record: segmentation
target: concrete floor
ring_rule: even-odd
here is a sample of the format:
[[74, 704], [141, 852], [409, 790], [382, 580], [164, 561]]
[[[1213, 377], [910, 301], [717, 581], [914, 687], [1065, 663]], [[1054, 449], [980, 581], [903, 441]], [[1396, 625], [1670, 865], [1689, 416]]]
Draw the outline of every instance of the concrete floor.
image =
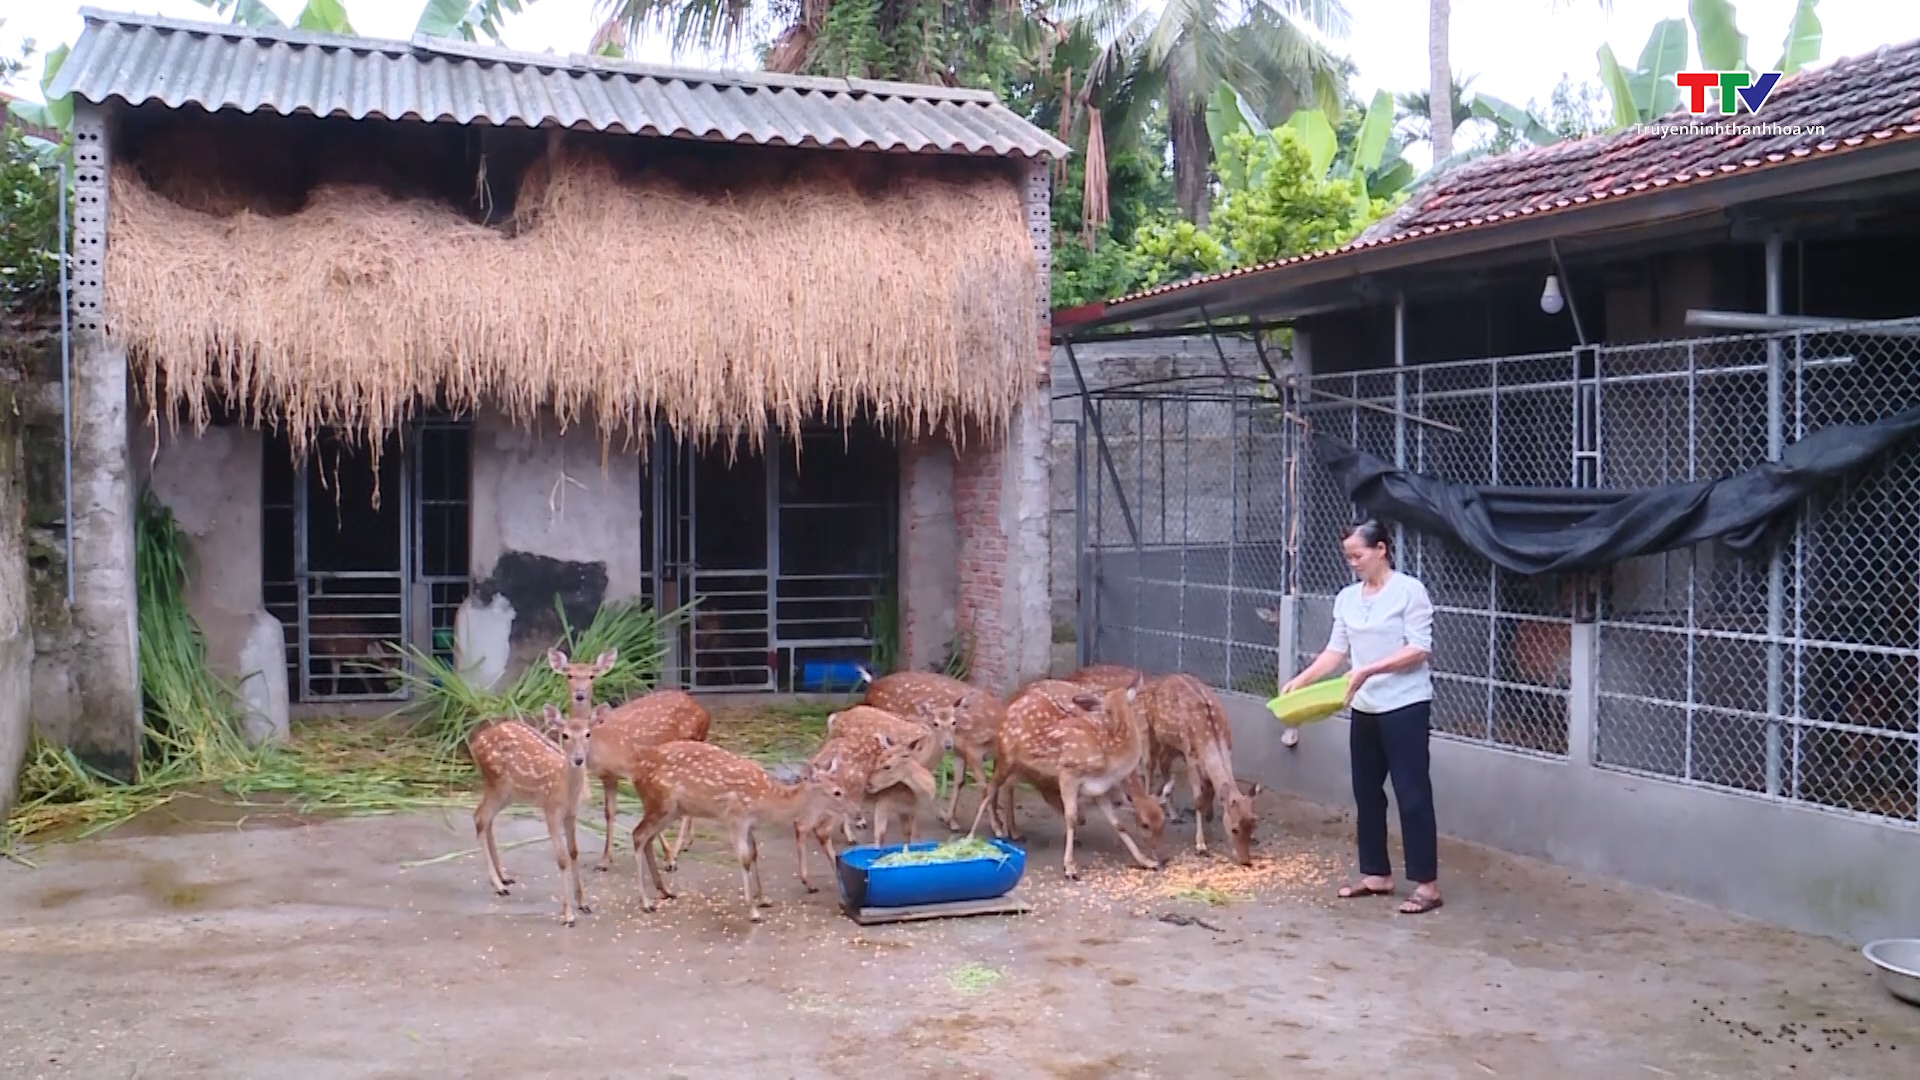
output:
[[[124, 829], [115, 836], [37, 850], [38, 870], [0, 863], [0, 1074], [9, 1077], [894, 1077], [1598, 1077], [1911, 1077], [1920, 1071], [1920, 1012], [1883, 994], [1855, 950], [1727, 918], [1703, 908], [1449, 842], [1442, 850], [1447, 907], [1416, 919], [1395, 914], [1392, 900], [1334, 901], [1348, 864], [1349, 823], [1326, 809], [1265, 797], [1258, 853], [1269, 860], [1251, 896], [1218, 907], [1164, 895], [1173, 885], [1226, 867], [1190, 854], [1190, 829], [1169, 829], [1180, 859], [1162, 876], [1124, 869], [1112, 834], [1097, 816], [1082, 834], [1083, 883], [1062, 881], [1057, 822], [1022, 801], [1033, 854], [1021, 892], [1036, 905], [1032, 915], [862, 928], [839, 915], [832, 892], [802, 893], [785, 837], [761, 837], [771, 909], [761, 927], [747, 923], [736, 870], [706, 833], [673, 876], [681, 896], [650, 916], [638, 911], [631, 853], [617, 849], [614, 874], [585, 873], [592, 912], [570, 931], [557, 924], [556, 875], [538, 822], [502, 818], [500, 841], [542, 837], [502, 856], [523, 884], [504, 900], [490, 893], [477, 855], [410, 869], [400, 864], [471, 847], [470, 819], [463, 815]], [[582, 853], [597, 856], [601, 838], [583, 830]]]

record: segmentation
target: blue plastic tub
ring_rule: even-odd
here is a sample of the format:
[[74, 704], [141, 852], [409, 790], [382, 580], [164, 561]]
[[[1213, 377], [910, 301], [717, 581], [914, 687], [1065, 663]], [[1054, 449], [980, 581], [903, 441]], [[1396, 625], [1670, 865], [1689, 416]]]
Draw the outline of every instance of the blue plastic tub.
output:
[[907, 849], [922, 851], [939, 847], [937, 842], [922, 842], [910, 845], [862, 846], [842, 851], [836, 863], [843, 905], [848, 909], [899, 907], [1000, 898], [1012, 890], [1022, 878], [1026, 861], [1024, 850], [1001, 839], [988, 838], [1005, 858], [981, 857], [953, 862], [874, 868], [872, 864], [884, 856]]
[[858, 686], [861, 680], [860, 665], [857, 661], [807, 661], [802, 663], [799, 682], [801, 692], [824, 693], [849, 691]]

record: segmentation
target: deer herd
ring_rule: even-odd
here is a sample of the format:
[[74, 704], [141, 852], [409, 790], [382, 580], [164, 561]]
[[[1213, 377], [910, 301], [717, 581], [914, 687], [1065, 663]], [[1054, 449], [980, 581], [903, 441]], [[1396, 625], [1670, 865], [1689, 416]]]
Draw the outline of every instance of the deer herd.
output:
[[[567, 684], [568, 708], [544, 707], [544, 732], [515, 718], [490, 721], [469, 737], [469, 748], [483, 782], [474, 824], [495, 893], [505, 896], [515, 881], [504, 873], [493, 839], [492, 821], [511, 802], [531, 803], [543, 812], [562, 882], [562, 923], [573, 926], [576, 912], [586, 913], [574, 830], [590, 776], [600, 779], [607, 830], [598, 871], [611, 869], [616, 795], [622, 778], [638, 793], [645, 813], [631, 833], [643, 910], [673, 897], [653, 852], [657, 843], [669, 872], [686, 848], [695, 818], [716, 822], [739, 863], [751, 920], [770, 904], [759, 882], [757, 828], [792, 827], [801, 885], [812, 894], [805, 842], [810, 838], [834, 865], [837, 835], [851, 844], [863, 828], [881, 845], [896, 821], [910, 844], [918, 839], [921, 810], [936, 799], [935, 771], [950, 751], [954, 758], [951, 793], [941, 819], [957, 833], [959, 794], [970, 776], [982, 790], [970, 832], [987, 816], [994, 835], [1014, 840], [1014, 786], [1024, 780], [1065, 820], [1065, 876], [1079, 877], [1073, 852], [1087, 803], [1097, 806], [1141, 868], [1160, 869], [1175, 761], [1184, 761], [1195, 814], [1195, 848], [1207, 854], [1207, 824], [1217, 800], [1233, 859], [1250, 865], [1258, 784], [1244, 786], [1233, 774], [1231, 733], [1224, 710], [1211, 689], [1187, 674], [1150, 678], [1131, 668], [1100, 664], [1025, 686], [1004, 703], [986, 691], [945, 675], [907, 671], [874, 678], [863, 670], [864, 702], [828, 716], [826, 739], [789, 783], [777, 779], [758, 763], [707, 742], [711, 715], [695, 698], [679, 690], [650, 691], [617, 706], [594, 703], [593, 687], [618, 661], [612, 649], [585, 664], [552, 649], [546, 662]], [[670, 845], [664, 833], [677, 822], [677, 834]]]

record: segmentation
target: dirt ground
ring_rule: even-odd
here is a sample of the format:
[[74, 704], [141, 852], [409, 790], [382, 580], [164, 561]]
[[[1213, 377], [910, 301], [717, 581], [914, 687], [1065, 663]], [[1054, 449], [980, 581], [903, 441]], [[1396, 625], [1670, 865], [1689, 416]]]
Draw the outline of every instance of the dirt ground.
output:
[[[1262, 796], [1261, 870], [1249, 875], [1192, 855], [1190, 827], [1168, 830], [1179, 859], [1163, 875], [1125, 869], [1113, 834], [1096, 815], [1082, 834], [1082, 883], [1062, 880], [1058, 821], [1022, 800], [1032, 857], [1021, 889], [1034, 913], [862, 929], [840, 914], [824, 861], [813, 857], [819, 894], [801, 891], [788, 838], [762, 837], [764, 880], [775, 905], [757, 928], [746, 920], [738, 873], [705, 830], [674, 876], [679, 897], [651, 916], [639, 911], [631, 852], [617, 847], [614, 873], [585, 872], [591, 912], [571, 931], [558, 925], [557, 878], [539, 822], [502, 818], [503, 858], [522, 883], [508, 899], [493, 896], [477, 854], [406, 867], [473, 846], [466, 814], [140, 829], [35, 851], [38, 870], [0, 863], [0, 1076], [14, 1077], [884, 1077], [1343, 1077], [1406, 1074], [1446, 1077], [1914, 1077], [1920, 1053], [1920, 1012], [1882, 993], [1856, 951], [1457, 843], [1442, 847], [1447, 907], [1419, 918], [1396, 915], [1392, 899], [1343, 902], [1330, 897], [1348, 868], [1350, 824], [1324, 808]], [[1212, 904], [1193, 899], [1192, 884], [1211, 872]], [[601, 836], [582, 829], [582, 853], [597, 858]]]

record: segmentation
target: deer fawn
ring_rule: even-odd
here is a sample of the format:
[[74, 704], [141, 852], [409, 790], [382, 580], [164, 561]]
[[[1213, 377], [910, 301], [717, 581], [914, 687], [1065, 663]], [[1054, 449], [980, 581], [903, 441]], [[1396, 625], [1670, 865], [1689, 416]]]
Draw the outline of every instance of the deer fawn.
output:
[[643, 909], [650, 912], [658, 906], [646, 883], [649, 872], [660, 899], [672, 899], [650, 845], [676, 816], [698, 817], [718, 821], [731, 841], [742, 868], [744, 890], [752, 922], [761, 920], [759, 908], [771, 906], [761, 886], [754, 829], [760, 825], [788, 824], [824, 813], [851, 814], [859, 809], [843, 787], [831, 779], [839, 762], [829, 759], [824, 770], [807, 769], [798, 783], [780, 784], [755, 762], [704, 742], [684, 741], [634, 749], [623, 770], [638, 789], [647, 812], [633, 831]]
[[905, 671], [874, 678], [862, 668], [866, 704], [904, 717], [929, 719], [950, 701], [955, 722], [952, 743], [955, 759], [953, 786], [943, 820], [951, 831], [958, 831], [957, 810], [961, 790], [970, 772], [983, 793], [987, 785], [984, 763], [990, 755], [1006, 713], [1005, 706], [992, 694], [945, 675], [923, 672]]
[[[828, 716], [827, 729], [830, 737], [858, 738], [883, 735], [896, 742], [917, 745], [920, 763], [930, 771], [939, 766], [943, 754], [954, 746], [955, 718], [951, 704], [935, 709], [922, 721], [908, 720], [891, 712], [868, 705], [856, 705]], [[907, 824], [909, 838], [917, 838], [917, 812]], [[883, 822], [876, 817], [874, 824], [878, 830]], [[849, 826], [846, 836], [851, 843], [853, 835]], [[917, 737], [931, 733], [932, 738], [922, 740]]]
[[[622, 775], [616, 766], [635, 748], [675, 741], [706, 741], [710, 726], [710, 713], [686, 692], [671, 689], [648, 692], [613, 709], [597, 732], [588, 770], [601, 781], [606, 825], [605, 848], [595, 870], [604, 872], [611, 869], [615, 830], [614, 821], [618, 789]], [[591, 665], [574, 664], [563, 652], [555, 648], [547, 653], [550, 667], [567, 680], [574, 711], [579, 712], [591, 703], [593, 681], [611, 670], [617, 650], [607, 650]], [[668, 872], [676, 870], [677, 855], [686, 849], [691, 831], [691, 818], [682, 818], [674, 843], [660, 839]]]
[[493, 822], [500, 811], [516, 801], [537, 805], [544, 815], [562, 878], [562, 922], [569, 927], [575, 923], [575, 912], [592, 913], [585, 901], [577, 865], [575, 834], [577, 810], [584, 792], [589, 740], [608, 709], [603, 705], [587, 716], [562, 715], [556, 707], [548, 704], [543, 711], [547, 729], [559, 739], [559, 748], [528, 726], [516, 720], [496, 721], [469, 736], [469, 751], [483, 779], [482, 795], [474, 816], [476, 833], [486, 856], [493, 889], [504, 897], [515, 880], [505, 876], [494, 841]]
[[1145, 788], [1139, 772], [1148, 747], [1141, 722], [1133, 715], [1140, 683], [1099, 696], [1080, 684], [1044, 680], [1028, 686], [1009, 703], [1005, 723], [996, 742], [995, 771], [972, 827], [977, 831], [981, 815], [992, 807], [997, 818], [1003, 790], [1009, 807], [1003, 836], [1011, 835], [1013, 784], [1019, 780], [1055, 782], [1066, 827], [1064, 869], [1068, 879], [1077, 879], [1074, 848], [1080, 797], [1088, 797], [1100, 808], [1140, 866], [1158, 871], [1159, 861], [1144, 854], [1120, 822], [1110, 800], [1121, 790], [1129, 796], [1136, 819], [1146, 828], [1157, 856], [1165, 829], [1164, 811]]
[[[933, 776], [920, 761], [924, 748], [914, 741], [899, 743], [884, 735], [859, 738], [838, 737], [827, 740], [808, 763], [816, 776], [827, 777], [851, 794], [857, 793], [872, 806], [876, 843], [881, 843], [887, 817], [899, 813], [916, 816], [919, 799], [931, 800], [936, 792]], [[833, 829], [851, 818], [826, 807], [795, 821], [796, 854], [801, 882], [808, 892], [816, 891], [807, 878], [803, 834], [811, 833], [831, 865], [838, 855], [831, 842]], [[916, 740], [932, 740], [932, 734], [923, 732]]]
[[1206, 855], [1206, 822], [1211, 816], [1216, 791], [1225, 799], [1223, 815], [1235, 861], [1244, 866], [1251, 864], [1251, 844], [1256, 822], [1252, 801], [1261, 788], [1256, 782], [1244, 792], [1232, 770], [1232, 732], [1223, 708], [1211, 689], [1191, 675], [1175, 674], [1152, 680], [1140, 694], [1139, 706], [1145, 714], [1152, 739], [1148, 776], [1150, 784], [1163, 769], [1167, 780], [1158, 796], [1164, 801], [1174, 787], [1173, 769], [1175, 758], [1184, 759], [1196, 817], [1196, 850]]

